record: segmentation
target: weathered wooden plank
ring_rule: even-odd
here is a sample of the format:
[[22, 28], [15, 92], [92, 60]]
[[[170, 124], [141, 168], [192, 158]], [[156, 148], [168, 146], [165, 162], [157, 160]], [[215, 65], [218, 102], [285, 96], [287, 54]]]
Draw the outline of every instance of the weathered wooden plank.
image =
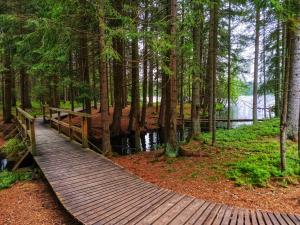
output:
[[130, 225], [131, 224], [134, 225], [132, 224], [146, 225], [151, 224], [172, 207], [184, 197], [182, 196], [177, 194], [176, 193], [173, 197], [164, 203], [159, 207], [154, 210], [149, 214], [142, 218], [139, 218], [139, 220], [131, 221]]
[[236, 225], [237, 222], [239, 209], [238, 208], [234, 208], [234, 211], [233, 209], [232, 215], [230, 221], [230, 225]]
[[189, 219], [186, 223], [187, 225], [194, 224], [207, 209], [210, 210], [210, 208], [211, 208], [215, 205], [213, 204], [208, 203], [210, 202], [205, 202], [194, 214], [193, 216], [189, 218]]
[[223, 217], [226, 215], [224, 215], [228, 206], [226, 205], [222, 205], [222, 206], [219, 211], [215, 219], [212, 224], [213, 225], [220, 225], [223, 219]]
[[225, 212], [221, 225], [228, 225], [230, 223], [231, 217], [233, 211], [233, 207], [228, 207], [226, 211]]
[[119, 220], [123, 218], [127, 215], [127, 216], [131, 214], [133, 212], [148, 205], [152, 205], [154, 201], [155, 202], [159, 202], [161, 200], [161, 196], [165, 196], [171, 193], [168, 191], [162, 190], [160, 189], [158, 193], [152, 194], [154, 195], [149, 196], [149, 198], [138, 201], [134, 204], [129, 207], [125, 207], [121, 208], [119, 207], [112, 210], [105, 214], [102, 219], [97, 221], [98, 222], [93, 223], [94, 225], [103, 224], [103, 223], [108, 224], [116, 224], [120, 225], [120, 222], [116, 223], [111, 220]]
[[270, 219], [268, 215], [269, 214], [265, 212], [261, 212], [263, 216], [264, 220], [267, 225], [273, 225], [273, 224]]
[[152, 223], [154, 225], [167, 224], [170, 222], [179, 214], [194, 200], [193, 198], [188, 196], [184, 196], [184, 198], [183, 198], [172, 207], [172, 208], [162, 215], [162, 216]]
[[263, 213], [262, 215], [261, 211], [256, 211], [255, 214], [256, 214], [256, 218], [258, 225], [265, 225], [266, 224], [264, 220]]
[[216, 204], [214, 208], [209, 212], [208, 211], [208, 216], [203, 224], [204, 225], [211, 225], [214, 221], [222, 205], [220, 204]]
[[126, 194], [120, 202], [119, 198], [118, 201], [113, 204], [106, 204], [105, 207], [98, 207], [94, 208], [87, 212], [78, 216], [79, 218], [83, 218], [86, 222], [86, 224], [94, 224], [98, 222], [103, 218], [105, 218], [110, 215], [114, 212], [125, 208], [129, 209], [133, 207], [141, 202], [146, 201], [152, 197], [156, 197], [156, 195], [162, 190], [155, 188], [151, 188], [141, 193], [139, 193], [135, 195], [130, 198], [126, 198], [127, 196]]

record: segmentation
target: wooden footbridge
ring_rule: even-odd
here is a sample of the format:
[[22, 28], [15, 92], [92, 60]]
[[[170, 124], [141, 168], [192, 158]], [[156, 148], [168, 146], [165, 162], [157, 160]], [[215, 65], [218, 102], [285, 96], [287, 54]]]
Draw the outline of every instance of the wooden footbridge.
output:
[[[68, 212], [76, 219], [83, 224], [154, 224], [161, 225], [168, 224], [179, 225], [183, 224], [218, 225], [300, 225], [300, 216], [291, 214], [267, 212], [256, 210], [251, 210], [210, 202], [179, 194], [144, 181], [114, 163], [105, 157], [87, 148], [83, 148], [80, 144], [51, 128], [40, 119], [36, 120], [20, 109], [18, 115], [18, 121], [28, 137], [34, 156], [35, 160], [47, 179], [57, 197]], [[71, 123], [61, 122], [61, 114], [54, 119], [50, 115], [51, 124], [55, 123], [59, 131], [65, 126], [65, 133], [72, 135], [75, 130], [79, 131], [77, 127], [73, 129]], [[86, 115], [76, 113], [76, 116], [82, 116], [82, 122], [81, 133], [84, 140]], [[69, 117], [75, 114], [71, 112], [60, 110]], [[86, 141], [82, 142], [86, 146]]]

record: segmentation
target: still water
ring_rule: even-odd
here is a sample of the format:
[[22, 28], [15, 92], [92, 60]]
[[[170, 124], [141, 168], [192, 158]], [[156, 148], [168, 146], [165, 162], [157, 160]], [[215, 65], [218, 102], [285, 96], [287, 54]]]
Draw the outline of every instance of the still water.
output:
[[[252, 96], [240, 96], [236, 102], [232, 104], [232, 112], [231, 119], [252, 119]], [[161, 145], [165, 143], [164, 135], [163, 131], [159, 130], [154, 130], [141, 134], [141, 140], [140, 138], [141, 146], [142, 151], [151, 151], [157, 149]], [[135, 152], [134, 145], [134, 135], [127, 135], [125, 136], [121, 136], [115, 137], [111, 139], [111, 143], [114, 151], [121, 155], [131, 154]], [[258, 119], [262, 119], [267, 118], [274, 117], [274, 112], [267, 110], [265, 116], [264, 107], [264, 99], [262, 96], [258, 98]], [[184, 141], [189, 136], [191, 132], [191, 128], [189, 123], [186, 123], [184, 127], [178, 127], [177, 132], [177, 141]], [[266, 104], [267, 108], [273, 107], [275, 103], [274, 95], [267, 95], [267, 99]], [[232, 129], [242, 125], [252, 124], [252, 122], [232, 122]], [[227, 113], [226, 111], [222, 111], [217, 113], [217, 118], [223, 119], [226, 118]], [[218, 128], [226, 128], [226, 122], [218, 122], [217, 125]], [[201, 126], [205, 128], [205, 125]]]

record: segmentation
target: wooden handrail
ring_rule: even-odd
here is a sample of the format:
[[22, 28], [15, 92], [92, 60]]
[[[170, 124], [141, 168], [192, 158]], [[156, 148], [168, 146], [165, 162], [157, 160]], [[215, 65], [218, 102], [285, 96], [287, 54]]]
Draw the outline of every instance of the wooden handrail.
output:
[[20, 127], [24, 134], [25, 138], [28, 138], [30, 142], [30, 146], [32, 155], [36, 155], [36, 146], [35, 131], [35, 127], [34, 122], [35, 124], [35, 119], [34, 117], [24, 110], [18, 107], [16, 109], [16, 119]]
[[[88, 147], [88, 118], [92, 118], [91, 114], [84, 113], [72, 111], [70, 110], [52, 107], [50, 107], [47, 105], [43, 105], [43, 116], [44, 122], [49, 121], [52, 127], [53, 123], [57, 124], [57, 129], [60, 134], [62, 131], [61, 127], [65, 127], [69, 129], [67, 134], [70, 138], [71, 141], [74, 137], [74, 132], [77, 132], [81, 134], [81, 138], [82, 146], [84, 148]], [[72, 116], [76, 116], [81, 118], [81, 127], [75, 126], [72, 123]], [[63, 115], [68, 117], [68, 121], [62, 121], [62, 120]], [[53, 114], [57, 114], [56, 116]], [[49, 115], [46, 114], [49, 113]]]

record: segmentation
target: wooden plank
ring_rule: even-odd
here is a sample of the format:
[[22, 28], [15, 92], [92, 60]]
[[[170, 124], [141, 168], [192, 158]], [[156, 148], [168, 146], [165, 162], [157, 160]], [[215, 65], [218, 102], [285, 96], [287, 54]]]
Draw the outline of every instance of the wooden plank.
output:
[[298, 221], [298, 220], [295, 216], [290, 214], [286, 214], [287, 217], [288, 215], [288, 219], [289, 217], [291, 221], [292, 220], [295, 225], [299, 225], [297, 224], [300, 223], [300, 221]]
[[138, 218], [138, 220], [131, 221], [130, 225], [131, 224], [147, 225], [152, 223], [152, 222], [156, 220], [167, 211], [183, 198], [183, 196], [177, 194], [173, 195], [171, 199], [168, 200], [159, 207], [154, 210], [149, 214], [142, 218]]
[[220, 204], [216, 204], [214, 208], [209, 212], [208, 216], [203, 224], [204, 225], [211, 225], [214, 221], [216, 217], [217, 216], [220, 209], [222, 205]]
[[276, 218], [280, 225], [289, 225], [283, 218], [279, 213], [273, 213], [274, 217]]
[[244, 213], [243, 209], [239, 209], [238, 212], [238, 216], [237, 225], [244, 225]]
[[212, 225], [220, 225], [223, 219], [223, 217], [226, 215], [224, 215], [228, 206], [226, 205], [222, 205], [222, 206], [219, 211], [217, 215], [216, 216], [215, 220], [213, 221]]
[[265, 224], [262, 213], [259, 211], [253, 211], [252, 209], [251, 213], [251, 217], [252, 223], [254, 225], [265, 225]]
[[209, 206], [210, 208], [212, 204], [208, 203], [210, 202], [206, 202], [193, 214], [185, 224], [190, 225], [190, 224], [194, 224], [203, 213]]
[[221, 223], [221, 225], [228, 225], [230, 222], [231, 217], [233, 209], [232, 207], [228, 207], [225, 212], [224, 215], [223, 219]]
[[[112, 219], [117, 220], [124, 218], [124, 216], [129, 215], [133, 212], [150, 204], [151, 205], [155, 200], [155, 202], [160, 201], [161, 198], [159, 197], [163, 196], [167, 196], [170, 192], [163, 190], [160, 189], [159, 192], [153, 195], [149, 196], [149, 198], [145, 199], [142, 200], [144, 201], [138, 201], [134, 204], [129, 207], [124, 207], [120, 209], [120, 207], [114, 209], [105, 214], [101, 219], [94, 223], [92, 221], [91, 223], [96, 225], [99, 224], [107, 223], [112, 224], [117, 224], [115, 223], [111, 221]], [[117, 223], [119, 225], [120, 224], [119, 222]]]
[[135, 218], [140, 216], [149, 214], [149, 212], [157, 207], [162, 204], [169, 199], [175, 194], [168, 190], [164, 190], [163, 192], [154, 199], [142, 205], [137, 208], [133, 208], [124, 212], [121, 209], [120, 214], [117, 218], [115, 215], [112, 215], [103, 221], [104, 223], [113, 224], [123, 225], [128, 223]]
[[269, 214], [265, 212], [261, 212], [262, 215], [266, 224], [267, 225], [273, 225], [273, 224], [270, 219], [268, 215]]
[[239, 209], [238, 208], [234, 208], [234, 211], [233, 209], [232, 215], [230, 219], [230, 225], [236, 225], [237, 222]]
[[179, 214], [186, 208], [191, 204], [194, 199], [193, 198], [188, 196], [184, 196], [184, 198], [183, 198], [178, 202], [170, 209], [159, 218], [151, 224], [155, 225], [166, 224], [167, 224], [170, 222]]
[[250, 212], [248, 209], [244, 209], [244, 213], [245, 225], [251, 225], [251, 221]]
[[82, 211], [78, 213], [79, 215], [75, 213], [78, 217], [86, 222], [86, 224], [92, 224], [96, 223], [107, 216], [109, 216], [112, 212], [116, 212], [113, 210], [118, 210], [126, 208], [130, 209], [132, 207], [136, 204], [140, 202], [146, 201], [153, 196], [156, 196], [161, 190], [157, 188], [151, 188], [149, 189], [145, 189], [145, 191], [140, 192], [130, 197], [125, 196], [121, 199], [116, 199], [116, 201], [110, 202], [102, 206], [97, 205], [96, 207], [91, 208], [83, 214], [82, 215]]
[[130, 216], [125, 219], [124, 220], [124, 224], [136, 224], [142, 219], [151, 214], [157, 209], [163, 205], [167, 202], [171, 200], [171, 199], [177, 194], [173, 192], [169, 192], [171, 193], [167, 195], [166, 198], [163, 199], [156, 204], [153, 204], [153, 206], [150, 202], [150, 206], [147, 207], [148, 204], [149, 206], [149, 202], [145, 207], [147, 208], [144, 210], [143, 211], [143, 207], [141, 207], [142, 213], [139, 213], [139, 211], [135, 211], [137, 212], [130, 215]]

